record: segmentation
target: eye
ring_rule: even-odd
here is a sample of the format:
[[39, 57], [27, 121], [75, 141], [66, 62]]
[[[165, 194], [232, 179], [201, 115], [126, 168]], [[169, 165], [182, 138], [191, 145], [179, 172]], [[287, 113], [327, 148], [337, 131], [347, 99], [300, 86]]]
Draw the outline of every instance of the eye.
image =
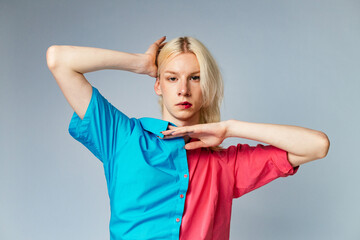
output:
[[192, 79], [196, 81], [200, 80], [200, 76], [192, 76]]
[[175, 81], [177, 79], [174, 77], [169, 77], [168, 80], [171, 81]]

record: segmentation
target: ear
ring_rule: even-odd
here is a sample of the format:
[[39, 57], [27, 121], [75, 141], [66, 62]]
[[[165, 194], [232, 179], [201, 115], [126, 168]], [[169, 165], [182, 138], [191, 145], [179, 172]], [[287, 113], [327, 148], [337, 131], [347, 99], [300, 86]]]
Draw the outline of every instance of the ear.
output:
[[154, 87], [155, 93], [159, 96], [163, 95], [162, 94], [162, 92], [160, 86], [160, 81], [159, 77], [157, 77], [155, 82]]

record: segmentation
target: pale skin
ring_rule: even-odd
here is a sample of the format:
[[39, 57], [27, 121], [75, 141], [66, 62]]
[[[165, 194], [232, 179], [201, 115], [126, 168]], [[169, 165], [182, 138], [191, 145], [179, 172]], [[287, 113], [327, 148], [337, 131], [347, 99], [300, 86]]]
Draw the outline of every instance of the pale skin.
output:
[[[152, 43], [144, 54], [136, 54], [98, 48], [69, 46], [50, 46], [47, 52], [47, 64], [65, 97], [73, 109], [82, 120], [92, 95], [92, 87], [85, 77], [84, 73], [105, 69], [115, 69], [129, 71], [140, 74], [145, 74], [156, 78], [154, 89], [156, 94], [163, 97], [163, 108], [162, 119], [174, 123], [177, 127], [169, 126], [169, 130], [163, 132], [165, 139], [175, 137], [184, 137], [187, 142], [185, 146], [187, 150], [203, 147], [219, 146], [227, 137], [245, 138], [269, 144], [287, 151], [290, 164], [294, 167], [318, 159], [324, 158], [327, 154], [330, 144], [329, 140], [326, 134], [320, 131], [297, 126], [263, 123], [257, 123], [235, 120], [228, 120], [215, 123], [199, 124], [199, 111], [202, 103], [201, 98], [200, 79], [198, 79], [200, 69], [195, 55], [191, 53], [184, 53], [174, 57], [162, 70], [158, 77], [155, 62], [158, 51], [165, 43], [165, 36]], [[185, 101], [191, 103], [191, 107], [183, 108], [176, 104]], [[198, 139], [198, 141], [188, 142], [189, 137]]]

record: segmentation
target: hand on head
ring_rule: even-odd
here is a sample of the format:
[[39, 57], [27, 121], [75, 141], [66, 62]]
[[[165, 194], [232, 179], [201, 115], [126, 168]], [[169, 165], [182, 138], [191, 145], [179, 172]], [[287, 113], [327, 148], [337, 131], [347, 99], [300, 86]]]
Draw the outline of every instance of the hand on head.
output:
[[167, 42], [163, 42], [166, 38], [166, 36], [163, 36], [152, 44], [150, 46], [147, 50], [144, 55], [145, 55], [147, 60], [146, 63], [144, 73], [152, 77], [157, 77], [157, 71], [156, 60], [159, 53], [161, 49], [166, 43]]

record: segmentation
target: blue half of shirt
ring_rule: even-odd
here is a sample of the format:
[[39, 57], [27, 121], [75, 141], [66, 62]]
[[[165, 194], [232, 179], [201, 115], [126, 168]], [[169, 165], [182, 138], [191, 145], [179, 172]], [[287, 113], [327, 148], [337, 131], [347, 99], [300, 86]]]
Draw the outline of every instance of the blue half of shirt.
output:
[[[179, 239], [179, 233], [189, 181], [189, 174], [185, 145], [183, 138], [177, 138], [165, 140], [158, 137], [164, 137], [160, 132], [166, 130], [169, 124], [176, 126], [169, 122], [153, 118], [130, 118], [116, 108], [101, 95], [97, 88], [93, 87], [91, 99], [83, 119], [81, 120], [75, 111], [70, 121], [69, 130], [70, 135], [85, 146], [102, 162], [107, 183], [111, 212], [110, 227], [110, 236], [112, 240], [122, 239], [133, 240], [156, 239]], [[181, 193], [185, 197], [180, 197]]]

